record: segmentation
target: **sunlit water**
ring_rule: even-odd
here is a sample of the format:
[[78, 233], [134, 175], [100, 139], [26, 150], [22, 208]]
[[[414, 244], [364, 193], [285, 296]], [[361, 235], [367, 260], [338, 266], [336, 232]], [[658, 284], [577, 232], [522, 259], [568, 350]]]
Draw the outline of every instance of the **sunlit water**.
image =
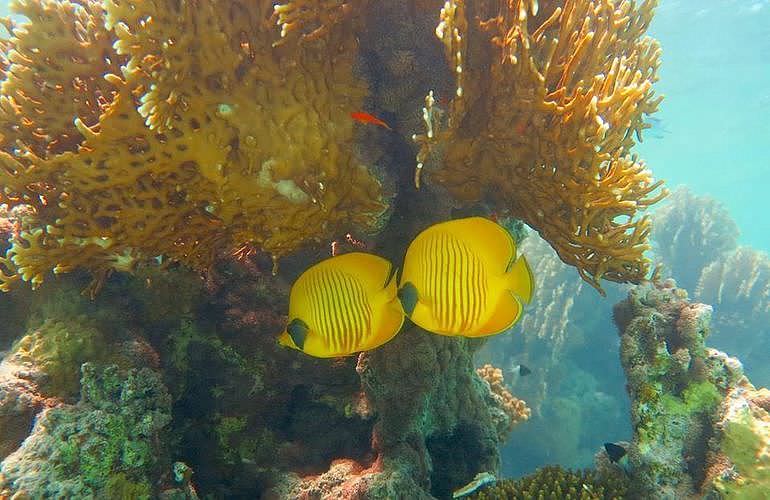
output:
[[706, 0], [662, 0], [649, 33], [661, 42], [663, 49], [662, 65], [656, 91], [666, 97], [655, 117], [660, 120], [637, 150], [659, 178], [665, 179], [670, 187], [686, 184], [698, 195], [708, 194], [723, 202], [741, 229], [740, 243], [770, 251], [770, 110], [770, 1]]

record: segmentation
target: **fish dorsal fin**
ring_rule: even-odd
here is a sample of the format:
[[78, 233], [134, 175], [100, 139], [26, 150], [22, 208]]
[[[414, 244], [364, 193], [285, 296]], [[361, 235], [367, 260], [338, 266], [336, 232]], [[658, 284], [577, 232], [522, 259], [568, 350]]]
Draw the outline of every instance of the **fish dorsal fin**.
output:
[[490, 266], [487, 271], [503, 274], [516, 255], [516, 246], [510, 233], [497, 223], [482, 217], [471, 217], [449, 221], [435, 226], [436, 228], [446, 232], [466, 243], [470, 250], [478, 256], [486, 266]]
[[393, 281], [394, 268], [389, 261], [379, 256], [362, 252], [352, 252], [327, 259], [317, 265], [325, 267], [333, 268], [353, 276], [360, 282], [367, 292], [373, 292], [381, 290]]

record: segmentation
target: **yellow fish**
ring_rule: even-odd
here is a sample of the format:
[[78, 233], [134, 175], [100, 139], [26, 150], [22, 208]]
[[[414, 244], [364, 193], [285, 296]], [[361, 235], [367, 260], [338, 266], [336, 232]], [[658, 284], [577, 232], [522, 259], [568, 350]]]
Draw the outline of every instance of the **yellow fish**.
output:
[[477, 337], [497, 334], [509, 328], [517, 322], [522, 312], [522, 301], [529, 304], [533, 291], [533, 279], [531, 271], [524, 257], [516, 258], [516, 247], [511, 235], [498, 224], [482, 217], [470, 217], [433, 225], [418, 235], [408, 248], [400, 281], [399, 295], [405, 312], [415, 324], [428, 331], [438, 334]]
[[355, 252], [332, 257], [313, 266], [304, 272], [293, 285], [290, 294], [288, 328], [279, 336], [278, 343], [312, 356], [325, 358], [345, 356], [361, 351], [373, 349], [391, 340], [399, 332], [404, 320], [404, 313], [397, 295], [396, 282], [391, 264], [383, 258], [370, 254]]

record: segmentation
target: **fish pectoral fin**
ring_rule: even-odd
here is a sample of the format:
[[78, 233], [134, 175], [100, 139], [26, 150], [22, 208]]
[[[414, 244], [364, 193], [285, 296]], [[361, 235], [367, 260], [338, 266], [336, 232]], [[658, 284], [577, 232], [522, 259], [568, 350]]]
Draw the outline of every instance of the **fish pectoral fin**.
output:
[[482, 336], [498, 334], [512, 327], [520, 319], [523, 307], [519, 299], [510, 292], [506, 292], [496, 306], [491, 317], [474, 336]]
[[298, 318], [296, 318], [290, 322], [287, 328], [287, 332], [292, 341], [298, 349], [303, 350], [307, 335], [309, 331], [309, 326], [305, 322]]

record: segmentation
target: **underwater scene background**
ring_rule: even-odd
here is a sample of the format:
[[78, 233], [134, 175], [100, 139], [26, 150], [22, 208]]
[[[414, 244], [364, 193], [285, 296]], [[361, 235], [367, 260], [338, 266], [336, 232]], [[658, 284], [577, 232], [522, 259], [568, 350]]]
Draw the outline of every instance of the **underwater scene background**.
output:
[[1, 0], [0, 104], [0, 498], [327, 499], [531, 498], [770, 499], [770, 221], [766, 189], [770, 172], [770, 1], [703, 0], [251, 0]]

